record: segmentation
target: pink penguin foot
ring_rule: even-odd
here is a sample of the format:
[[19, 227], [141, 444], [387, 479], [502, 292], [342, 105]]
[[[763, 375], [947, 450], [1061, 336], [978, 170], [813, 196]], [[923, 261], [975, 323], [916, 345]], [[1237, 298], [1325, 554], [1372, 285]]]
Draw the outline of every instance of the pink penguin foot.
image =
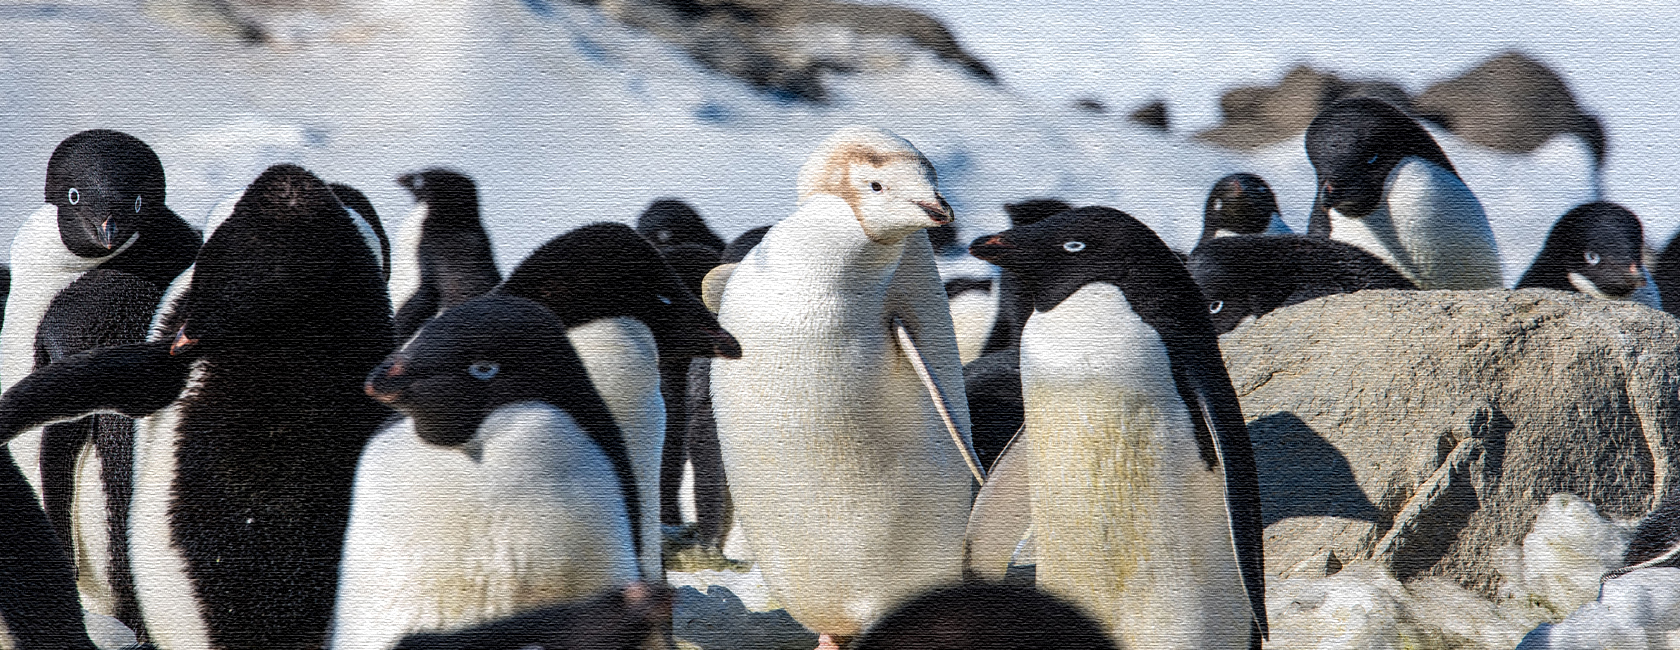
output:
[[819, 634], [819, 642], [815, 650], [842, 650], [843, 645], [833, 637], [827, 634]]

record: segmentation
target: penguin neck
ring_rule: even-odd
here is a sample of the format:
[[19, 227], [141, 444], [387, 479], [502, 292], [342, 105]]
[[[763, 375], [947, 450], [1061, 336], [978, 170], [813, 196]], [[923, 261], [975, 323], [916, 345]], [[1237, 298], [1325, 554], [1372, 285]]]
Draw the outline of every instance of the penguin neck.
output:
[[828, 280], [854, 287], [889, 282], [901, 259], [907, 242], [912, 237], [926, 237], [920, 231], [900, 240], [888, 243], [875, 242], [864, 232], [851, 205], [839, 197], [825, 194], [817, 194], [804, 201], [795, 213], [767, 234], [766, 240], [775, 239], [773, 246], [805, 264], [828, 270]]

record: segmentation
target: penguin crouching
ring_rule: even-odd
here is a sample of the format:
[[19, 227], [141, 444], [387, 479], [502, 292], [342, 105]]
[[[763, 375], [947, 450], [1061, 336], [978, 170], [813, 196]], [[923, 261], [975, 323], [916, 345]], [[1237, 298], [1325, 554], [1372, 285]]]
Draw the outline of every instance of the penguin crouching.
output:
[[1663, 303], [1655, 282], [1643, 264], [1644, 244], [1642, 226], [1638, 217], [1624, 207], [1611, 202], [1594, 202], [1580, 205], [1570, 210], [1555, 223], [1536, 259], [1514, 288], [1544, 288], [1580, 292], [1600, 299], [1633, 301], [1660, 310]]
[[1416, 290], [1417, 286], [1381, 260], [1357, 247], [1337, 241], [1302, 235], [1240, 235], [1213, 239], [1199, 244], [1188, 260], [1188, 268], [1207, 301], [1208, 312], [1217, 333], [1223, 334], [1250, 320], [1262, 317], [1274, 310], [1321, 297], [1370, 289]]

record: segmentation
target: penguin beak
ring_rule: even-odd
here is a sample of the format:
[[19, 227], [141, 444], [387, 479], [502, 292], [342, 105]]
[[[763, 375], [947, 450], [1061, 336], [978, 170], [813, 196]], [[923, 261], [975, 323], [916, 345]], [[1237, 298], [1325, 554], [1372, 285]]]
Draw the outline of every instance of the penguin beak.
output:
[[186, 333], [186, 327], [184, 324], [178, 331], [169, 349], [170, 356], [177, 356], [187, 351], [198, 343], [198, 339], [190, 338]]
[[1016, 250], [1015, 246], [1004, 239], [1001, 233], [982, 237], [974, 241], [969, 248], [970, 254], [979, 259], [998, 265], [1009, 252]]
[[117, 227], [114, 218], [107, 217], [103, 222], [98, 230], [97, 237], [100, 244], [107, 250], [111, 250], [116, 246], [117, 236]]
[[390, 356], [369, 374], [364, 383], [364, 392], [371, 398], [388, 405], [394, 405], [399, 399], [403, 390], [411, 383], [411, 379], [404, 375], [406, 368], [406, 358], [400, 352]]
[[721, 328], [708, 328], [706, 335], [711, 339], [714, 355], [725, 359], [738, 359], [742, 357], [743, 351], [737, 339]]
[[936, 225], [945, 225], [952, 222], [954, 215], [949, 205], [941, 195], [935, 194], [936, 203], [924, 201], [913, 202], [924, 211]]

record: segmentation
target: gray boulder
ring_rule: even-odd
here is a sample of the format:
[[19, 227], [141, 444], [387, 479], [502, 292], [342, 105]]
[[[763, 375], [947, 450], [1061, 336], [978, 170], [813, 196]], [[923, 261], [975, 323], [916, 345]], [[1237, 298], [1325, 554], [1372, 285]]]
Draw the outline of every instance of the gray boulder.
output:
[[1353, 560], [1374, 559], [1402, 580], [1441, 574], [1492, 597], [1504, 580], [1498, 551], [1521, 542], [1548, 496], [1564, 491], [1582, 496], [1608, 516], [1628, 518], [1644, 515], [1680, 478], [1680, 320], [1647, 307], [1549, 290], [1517, 291], [1366, 291], [1315, 300], [1278, 310], [1221, 338], [1221, 347], [1249, 425], [1259, 471], [1268, 573], [1285, 577], [1327, 576]]

